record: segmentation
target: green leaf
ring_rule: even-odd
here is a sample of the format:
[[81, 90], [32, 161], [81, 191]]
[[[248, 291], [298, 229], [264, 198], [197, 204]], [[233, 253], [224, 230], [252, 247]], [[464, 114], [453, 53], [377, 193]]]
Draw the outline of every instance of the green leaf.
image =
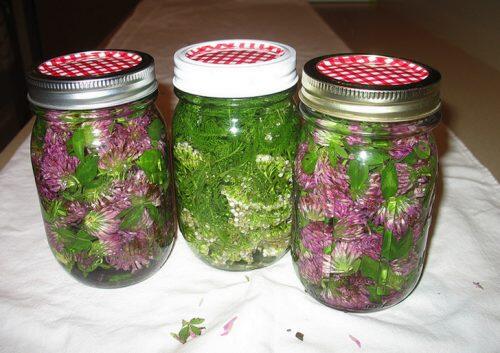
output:
[[403, 258], [407, 257], [413, 245], [413, 237], [412, 233], [409, 229], [400, 241], [395, 240], [392, 242], [390, 254], [389, 259], [391, 260], [396, 259]]
[[331, 144], [327, 151], [328, 158], [331, 166], [335, 168], [338, 162], [338, 158], [334, 148], [333, 149]]
[[67, 212], [63, 205], [62, 201], [58, 200], [53, 200], [42, 204], [42, 213], [43, 217], [48, 223], [52, 223], [58, 218], [67, 216]]
[[131, 207], [121, 212], [118, 217], [122, 219], [120, 226], [121, 230], [129, 229], [133, 229], [139, 222], [142, 218], [145, 208], [144, 204], [139, 204]]
[[201, 324], [206, 320], [202, 318], [194, 318], [192, 319], [191, 319], [189, 323], [194, 325], [198, 325]]
[[388, 273], [386, 281], [386, 286], [393, 289], [397, 290], [401, 290], [402, 286], [403, 286], [405, 281], [405, 277], [396, 274], [391, 270], [389, 270]]
[[380, 303], [382, 300], [381, 295], [378, 294], [377, 286], [368, 286], [367, 288], [370, 294], [370, 298], [369, 298], [372, 303]]
[[394, 163], [388, 163], [381, 173], [381, 185], [382, 193], [385, 199], [387, 199], [395, 195], [398, 189], [398, 185], [397, 172]]
[[98, 188], [102, 186], [107, 182], [110, 180], [105, 176], [101, 176], [93, 180], [87, 184], [87, 188]]
[[159, 150], [155, 149], [151, 149], [144, 152], [139, 158], [137, 162], [137, 166], [144, 171], [150, 181], [157, 184], [166, 184], [167, 180], [167, 170], [166, 163], [162, 154]]
[[57, 228], [55, 231], [59, 238], [62, 242], [67, 242], [72, 241], [75, 237], [75, 236], [74, 232], [69, 229], [65, 228]]
[[393, 239], [393, 235], [391, 231], [387, 229], [383, 231], [383, 241], [382, 245], [381, 256], [385, 258], [390, 258], [391, 254], [391, 247]]
[[87, 251], [91, 249], [92, 245], [92, 239], [95, 239], [83, 230], [81, 230], [75, 234], [74, 232], [66, 228], [60, 228], [56, 230], [56, 232], [62, 241], [65, 245], [67, 250], [76, 251], [76, 252], [81, 251]]
[[77, 238], [83, 240], [94, 240], [95, 238], [87, 232], [83, 230], [79, 230], [77, 233]]
[[182, 343], [185, 343], [189, 337], [190, 332], [189, 327], [190, 326], [184, 326], [179, 332], [179, 338]]
[[86, 264], [84, 265], [80, 263], [76, 263], [77, 266], [79, 270], [83, 272], [83, 274], [85, 277], [89, 275], [88, 274], [92, 272], [98, 268], [102, 265], [103, 261], [102, 257], [96, 257], [90, 265]]
[[364, 277], [367, 277], [375, 281], [377, 281], [379, 276], [379, 269], [380, 265], [378, 261], [375, 260], [368, 256], [363, 256], [361, 259], [360, 269], [361, 273]]
[[202, 329], [198, 327], [194, 326], [190, 326], [191, 330], [195, 335], [200, 336], [202, 332]]
[[74, 132], [72, 137], [71, 138], [71, 142], [73, 150], [73, 151], [80, 161], [84, 159], [84, 149], [86, 144], [85, 141], [85, 135], [84, 128], [79, 128]]
[[[107, 250], [105, 246], [99, 241], [93, 241], [92, 243], [92, 247], [89, 252], [89, 255], [92, 255], [96, 257], [101, 258], [107, 254]], [[104, 268], [103, 264], [102, 264], [99, 266]]]
[[369, 175], [368, 165], [357, 160], [350, 160], [348, 169], [347, 173], [349, 177], [351, 194], [356, 198], [366, 189]]
[[339, 156], [345, 159], [349, 158], [349, 154], [345, 149], [340, 143], [336, 143], [333, 141], [332, 141], [329, 147], [329, 149], [333, 150], [334, 153]]
[[381, 255], [386, 259], [390, 261], [391, 260], [407, 257], [413, 245], [413, 237], [412, 233], [409, 229], [404, 236], [398, 241], [394, 236], [390, 230], [385, 230], [383, 233], [383, 239]]
[[43, 143], [44, 137], [46, 133], [47, 125], [46, 121], [42, 118], [37, 118], [33, 127], [32, 136], [32, 141], [33, 145], [39, 148], [43, 147]]
[[376, 148], [378, 148], [387, 149], [391, 147], [391, 143], [387, 140], [382, 139], [378, 140], [374, 140], [372, 141], [372, 145]]
[[160, 140], [161, 137], [165, 130], [163, 122], [159, 119], [154, 119], [151, 123], [148, 128], [148, 134], [152, 140], [156, 141]]
[[351, 187], [358, 189], [368, 180], [368, 169], [366, 164], [361, 162], [357, 160], [351, 160], [349, 164], [348, 170], [348, 174], [350, 179], [350, 183]]
[[431, 150], [428, 142], [424, 141], [420, 141], [416, 146], [414, 146], [413, 150], [417, 156], [421, 159], [425, 159], [429, 158], [430, 154], [431, 154]]
[[330, 245], [328, 246], [323, 249], [323, 253], [328, 255], [332, 253], [333, 250], [332, 245]]
[[366, 163], [370, 166], [376, 166], [382, 164], [388, 159], [389, 159], [389, 155], [387, 153], [377, 150], [366, 150], [367, 154], [367, 156]]
[[357, 273], [360, 268], [362, 260], [361, 259], [357, 259], [353, 264], [352, 266], [352, 270], [349, 272], [353, 273]]
[[98, 156], [89, 156], [81, 161], [77, 167], [75, 173], [75, 175], [79, 182], [84, 186], [88, 186], [97, 175], [98, 171], [98, 160], [99, 160]]
[[148, 211], [149, 214], [153, 221], [157, 224], [163, 224], [165, 219], [164, 215], [160, 212], [160, 209], [151, 203], [147, 203], [145, 206]]
[[390, 269], [388, 263], [384, 261], [380, 261], [379, 264], [379, 274], [377, 282], [380, 285], [385, 285], [386, 283], [388, 274]]
[[418, 158], [415, 152], [416, 151], [412, 151], [412, 152], [402, 159], [402, 163], [403, 162], [407, 164], [412, 165], [417, 162]]
[[376, 303], [380, 303], [382, 300], [382, 296], [385, 296], [390, 294], [391, 293], [391, 289], [384, 285], [382, 286], [378, 285], [374, 285], [372, 286], [368, 286], [367, 288], [370, 294], [370, 301]]
[[312, 150], [305, 154], [302, 160], [302, 168], [304, 172], [308, 174], [312, 174], [315, 170], [317, 161], [319, 156], [318, 157], [318, 153], [316, 150]]

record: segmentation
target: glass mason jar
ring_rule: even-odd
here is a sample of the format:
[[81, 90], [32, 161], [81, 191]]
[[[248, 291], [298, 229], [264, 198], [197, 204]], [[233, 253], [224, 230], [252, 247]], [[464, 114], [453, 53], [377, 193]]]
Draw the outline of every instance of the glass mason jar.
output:
[[75, 278], [87, 285], [106, 288], [126, 286], [143, 280], [158, 270], [165, 262], [172, 247], [176, 229], [170, 168], [169, 145], [163, 120], [155, 105], [157, 90], [153, 58], [145, 53], [129, 51], [98, 51], [79, 53], [52, 59], [40, 65], [28, 75], [29, 97], [36, 118], [31, 139], [31, 159], [49, 245], [59, 263]]
[[[296, 160], [294, 177], [296, 188], [292, 255], [297, 272], [308, 293], [322, 303], [339, 310], [359, 312], [374, 311], [399, 303], [414, 289], [421, 274], [424, 260], [437, 174], [437, 154], [435, 142], [431, 131], [441, 119], [438, 84], [440, 77], [438, 72], [427, 66], [401, 59], [370, 55], [352, 54], [315, 58], [304, 66], [300, 108], [304, 121]], [[381, 76], [391, 79], [386, 82]]]
[[[295, 54], [292, 48], [277, 43], [259, 42], [262, 52], [270, 57], [252, 63], [228, 65], [224, 59], [238, 55], [252, 58], [256, 54], [250, 41], [225, 41], [198, 44], [179, 50], [176, 54], [176, 76], [174, 80], [175, 92], [179, 99], [174, 116], [174, 149], [175, 177], [178, 215], [181, 232], [193, 251], [205, 262], [219, 269], [232, 270], [249, 270], [269, 265], [284, 255], [290, 244], [292, 199], [292, 166], [295, 156], [299, 121], [293, 99], [294, 89], [297, 78], [295, 71]], [[198, 85], [192, 84], [189, 74], [198, 68]], [[214, 58], [221, 60], [222, 64], [206, 63]], [[266, 78], [258, 69], [263, 67], [269, 74]], [[252, 79], [244, 76], [247, 70], [254, 75]], [[286, 77], [276, 77], [277, 73], [281, 75], [286, 70]], [[280, 49], [273, 55], [272, 48]], [[206, 76], [213, 75], [211, 81]]]

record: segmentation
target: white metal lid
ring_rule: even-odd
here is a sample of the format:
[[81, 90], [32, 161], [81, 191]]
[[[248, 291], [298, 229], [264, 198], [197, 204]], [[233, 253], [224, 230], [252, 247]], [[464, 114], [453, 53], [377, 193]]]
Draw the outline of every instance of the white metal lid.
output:
[[246, 39], [229, 39], [193, 44], [177, 51], [174, 55], [174, 72], [173, 85], [178, 89], [187, 93], [201, 96], [219, 98], [240, 98], [261, 96], [284, 91], [294, 86], [298, 80], [296, 69], [296, 52], [292, 47], [279, 43], [269, 41]]

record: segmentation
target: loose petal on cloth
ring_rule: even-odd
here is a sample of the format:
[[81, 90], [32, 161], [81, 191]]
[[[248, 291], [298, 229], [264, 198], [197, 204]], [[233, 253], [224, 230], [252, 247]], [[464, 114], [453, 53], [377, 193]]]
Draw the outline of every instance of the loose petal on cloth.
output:
[[237, 315], [230, 320], [223, 326], [223, 330], [224, 330], [221, 336], [225, 336], [228, 335], [232, 328], [234, 323], [237, 318]]
[[349, 334], [349, 338], [360, 348], [361, 348], [361, 342], [355, 337]]

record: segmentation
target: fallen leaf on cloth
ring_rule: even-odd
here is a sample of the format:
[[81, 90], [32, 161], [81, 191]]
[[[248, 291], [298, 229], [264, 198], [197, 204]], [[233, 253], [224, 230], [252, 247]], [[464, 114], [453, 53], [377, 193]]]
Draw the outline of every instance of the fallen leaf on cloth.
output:
[[476, 287], [482, 290], [484, 290], [484, 287], [478, 282], [472, 282]]
[[180, 343], [185, 344], [189, 338], [193, 339], [194, 338], [201, 335], [205, 327], [197, 326], [204, 322], [204, 318], [194, 318], [189, 321], [182, 320], [182, 327], [178, 333], [171, 333], [171, 336], [180, 342]]

